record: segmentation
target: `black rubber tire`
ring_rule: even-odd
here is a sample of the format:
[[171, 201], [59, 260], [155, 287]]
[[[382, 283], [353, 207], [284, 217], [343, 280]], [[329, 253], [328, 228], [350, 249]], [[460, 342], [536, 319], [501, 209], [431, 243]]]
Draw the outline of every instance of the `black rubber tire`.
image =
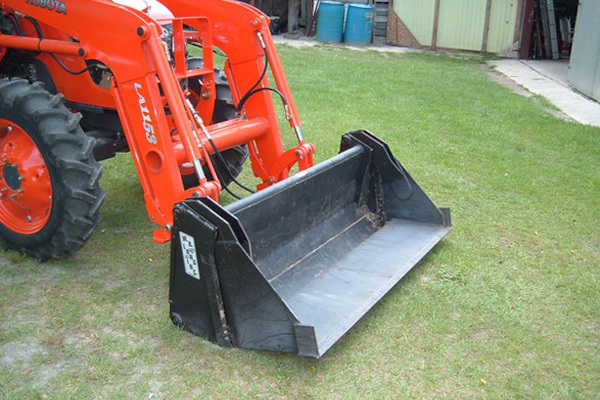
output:
[[[217, 161], [215, 156], [210, 156], [214, 166], [219, 169], [224, 185], [228, 186], [233, 180], [239, 176], [242, 171], [245, 162], [249, 155], [248, 145], [242, 144], [221, 152], [223, 158], [227, 166], [228, 172], [224, 171], [221, 163]], [[232, 97], [227, 78], [224, 72], [217, 70], [215, 72], [215, 79], [217, 87], [217, 98], [215, 102], [215, 107], [213, 115], [213, 123], [221, 122], [232, 119], [236, 116], [235, 105]]]
[[52, 201], [50, 215], [46, 223], [37, 231], [31, 234], [23, 234], [9, 228], [0, 221], [0, 238], [7, 246], [25, 254], [31, 255], [41, 261], [65, 257], [80, 249], [90, 237], [101, 221], [99, 210], [105, 198], [105, 194], [98, 184], [102, 174], [102, 167], [93, 157], [94, 140], [85, 135], [79, 123], [81, 115], [70, 112], [62, 103], [62, 95], [52, 95], [38, 82], [31, 84], [26, 80], [18, 78], [5, 78], [0, 80], [0, 118], [13, 122], [28, 134], [46, 163], [52, 189]]

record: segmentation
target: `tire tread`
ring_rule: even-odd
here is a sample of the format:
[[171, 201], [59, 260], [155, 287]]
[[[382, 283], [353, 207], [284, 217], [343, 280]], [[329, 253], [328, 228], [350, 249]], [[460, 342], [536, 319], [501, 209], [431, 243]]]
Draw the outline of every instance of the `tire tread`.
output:
[[48, 231], [41, 235], [44, 239], [41, 243], [30, 243], [27, 236], [10, 231], [0, 223], [0, 236], [8, 247], [32, 256], [41, 261], [69, 256], [81, 248], [90, 237], [101, 221], [99, 210], [107, 195], [98, 185], [102, 174], [102, 167], [93, 157], [94, 140], [85, 135], [80, 126], [81, 117], [80, 113], [72, 114], [63, 104], [63, 95], [52, 95], [43, 88], [43, 84], [34, 83], [18, 78], [2, 78], [0, 82], [0, 102], [10, 109], [29, 115], [38, 128], [38, 133], [44, 145], [53, 159], [55, 166], [56, 181], [61, 185], [60, 198], [56, 198], [57, 191], [53, 190], [55, 196], [52, 213], [59, 213], [41, 230]]

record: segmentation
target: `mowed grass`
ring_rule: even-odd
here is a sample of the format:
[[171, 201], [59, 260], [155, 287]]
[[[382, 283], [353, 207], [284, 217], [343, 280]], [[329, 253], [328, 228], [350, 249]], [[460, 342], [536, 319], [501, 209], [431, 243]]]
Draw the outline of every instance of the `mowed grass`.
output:
[[280, 53], [303, 120], [303, 133], [317, 148], [318, 162], [337, 154], [341, 133], [366, 128], [387, 142], [396, 156], [438, 206], [451, 206], [454, 229], [427, 257], [318, 362], [293, 355], [221, 348], [174, 327], [168, 317], [169, 248], [150, 241], [153, 226], [147, 221], [140, 188], [129, 154], [107, 161], [102, 185], [108, 193], [101, 226], [86, 246], [69, 259], [40, 264], [11, 251], [0, 253], [0, 399], [83, 399], [286, 398], [309, 399], [399, 398], [592, 399], [600, 394], [600, 303], [598, 298], [600, 254], [600, 130], [555, 118], [534, 98], [523, 98], [491, 80], [479, 56], [361, 52], [335, 47], [295, 48], [281, 46]]

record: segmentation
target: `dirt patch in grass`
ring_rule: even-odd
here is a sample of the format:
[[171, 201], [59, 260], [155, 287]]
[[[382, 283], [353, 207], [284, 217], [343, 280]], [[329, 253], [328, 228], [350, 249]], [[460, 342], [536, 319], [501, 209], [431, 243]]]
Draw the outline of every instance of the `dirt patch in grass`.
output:
[[48, 357], [52, 352], [51, 347], [33, 340], [32, 342], [18, 343], [12, 342], [6, 343], [0, 347], [0, 366], [4, 366], [18, 370], [29, 375], [33, 378], [30, 383], [32, 387], [42, 388], [46, 385], [48, 381], [55, 377], [66, 364], [66, 360], [61, 359], [48, 363], [40, 362]]

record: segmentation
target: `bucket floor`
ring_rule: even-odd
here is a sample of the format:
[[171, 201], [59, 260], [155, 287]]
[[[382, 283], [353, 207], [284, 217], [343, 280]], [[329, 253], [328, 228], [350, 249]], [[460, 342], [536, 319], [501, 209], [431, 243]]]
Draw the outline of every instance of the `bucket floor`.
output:
[[283, 297], [284, 302], [288, 305], [303, 326], [310, 326], [314, 327], [319, 353], [323, 354], [402, 278], [451, 228], [403, 220], [393, 219], [341, 259], [335, 265], [330, 267], [304, 287], [295, 291], [287, 298]]

